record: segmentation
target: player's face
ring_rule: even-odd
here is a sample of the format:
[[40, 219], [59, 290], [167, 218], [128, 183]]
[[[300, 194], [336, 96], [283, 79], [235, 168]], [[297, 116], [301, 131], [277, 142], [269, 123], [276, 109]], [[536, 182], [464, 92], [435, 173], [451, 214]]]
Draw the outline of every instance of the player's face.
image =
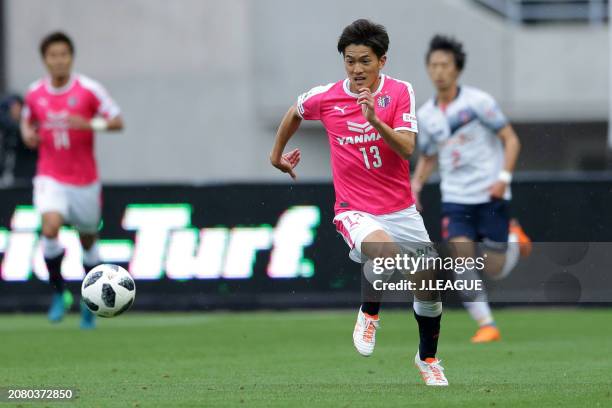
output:
[[44, 63], [50, 75], [55, 78], [65, 78], [70, 75], [73, 59], [73, 57], [69, 47], [65, 42], [54, 42], [48, 46], [44, 55]]
[[344, 49], [344, 64], [347, 75], [350, 81], [351, 91], [356, 92], [361, 88], [369, 88], [373, 92], [378, 85], [380, 70], [384, 67], [386, 60], [386, 55], [379, 58], [377, 56], [370, 47], [363, 45], [357, 45], [351, 44]]
[[456, 84], [460, 73], [456, 66], [453, 54], [446, 51], [438, 50], [431, 53], [429, 57], [427, 68], [430, 77], [437, 90], [440, 91], [447, 90]]

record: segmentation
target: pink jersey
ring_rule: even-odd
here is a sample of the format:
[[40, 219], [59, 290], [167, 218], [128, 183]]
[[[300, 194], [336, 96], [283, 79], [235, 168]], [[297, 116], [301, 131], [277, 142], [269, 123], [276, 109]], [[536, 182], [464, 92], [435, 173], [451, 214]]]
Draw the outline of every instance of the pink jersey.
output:
[[25, 107], [23, 111], [23, 118], [36, 125], [40, 139], [37, 169], [37, 175], [49, 176], [60, 182], [75, 185], [83, 185], [92, 183], [98, 180], [97, 164], [94, 155], [94, 132], [89, 130], [80, 130], [68, 128], [67, 119], [69, 115], [79, 115], [88, 120], [98, 115], [110, 119], [116, 117], [120, 112], [118, 107], [101, 85], [95, 81], [82, 75], [74, 74], [63, 88], [54, 88], [47, 77], [32, 83], [25, 98]]
[[[313, 88], [299, 97], [297, 103], [298, 114], [305, 120], [321, 120], [327, 131], [330, 146], [332, 173], [336, 197], [335, 210], [336, 214], [349, 210], [366, 212], [376, 215], [387, 214], [410, 207], [414, 202], [410, 187], [409, 164], [389, 146], [373, 127], [366, 121], [356, 100], [358, 95], [350, 91], [349, 80], [345, 80]], [[414, 95], [411, 84], [382, 75], [379, 87], [374, 95], [376, 114], [381, 120], [395, 130], [418, 131], [415, 110]]]

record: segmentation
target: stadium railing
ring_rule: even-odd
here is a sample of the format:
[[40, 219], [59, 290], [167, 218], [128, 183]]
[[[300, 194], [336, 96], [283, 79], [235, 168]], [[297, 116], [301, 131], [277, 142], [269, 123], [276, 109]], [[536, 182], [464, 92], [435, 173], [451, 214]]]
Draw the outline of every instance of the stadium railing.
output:
[[517, 24], [526, 23], [546, 23], [569, 22], [585, 22], [591, 24], [601, 24], [607, 21], [609, 17], [608, 0], [473, 0], [478, 4], [506, 18], [512, 22]]

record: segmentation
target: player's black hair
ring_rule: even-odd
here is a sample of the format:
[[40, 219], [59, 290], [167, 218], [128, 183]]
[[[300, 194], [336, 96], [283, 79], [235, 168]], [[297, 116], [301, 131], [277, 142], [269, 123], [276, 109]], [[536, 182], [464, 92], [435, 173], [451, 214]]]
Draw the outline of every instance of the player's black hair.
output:
[[456, 66], [458, 71], [462, 71], [465, 65], [466, 59], [466, 54], [463, 48], [463, 44], [453, 37], [437, 34], [431, 40], [426, 56], [426, 64], [429, 63], [429, 59], [432, 53], [439, 50], [449, 52], [453, 54]]
[[40, 52], [42, 57], [44, 57], [47, 50], [50, 45], [54, 43], [61, 42], [65, 43], [69, 48], [71, 54], [74, 55], [74, 45], [70, 37], [63, 32], [57, 31], [49, 34], [42, 39], [40, 45]]
[[364, 45], [370, 47], [379, 59], [386, 54], [389, 46], [389, 37], [384, 26], [365, 19], [359, 19], [345, 27], [338, 41], [337, 49], [339, 53], [344, 54], [346, 47], [352, 44], [359, 45]]

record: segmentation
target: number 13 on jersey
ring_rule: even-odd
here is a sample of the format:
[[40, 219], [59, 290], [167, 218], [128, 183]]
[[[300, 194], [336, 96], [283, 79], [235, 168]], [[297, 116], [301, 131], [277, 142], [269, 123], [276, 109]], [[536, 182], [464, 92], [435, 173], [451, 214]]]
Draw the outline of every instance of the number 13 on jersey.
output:
[[382, 160], [379, 151], [378, 146], [369, 146], [369, 154], [367, 148], [363, 147], [359, 148], [363, 155], [364, 162], [367, 169], [371, 169], [369, 156], [373, 158], [371, 165], [375, 168], [380, 168], [382, 165]]

